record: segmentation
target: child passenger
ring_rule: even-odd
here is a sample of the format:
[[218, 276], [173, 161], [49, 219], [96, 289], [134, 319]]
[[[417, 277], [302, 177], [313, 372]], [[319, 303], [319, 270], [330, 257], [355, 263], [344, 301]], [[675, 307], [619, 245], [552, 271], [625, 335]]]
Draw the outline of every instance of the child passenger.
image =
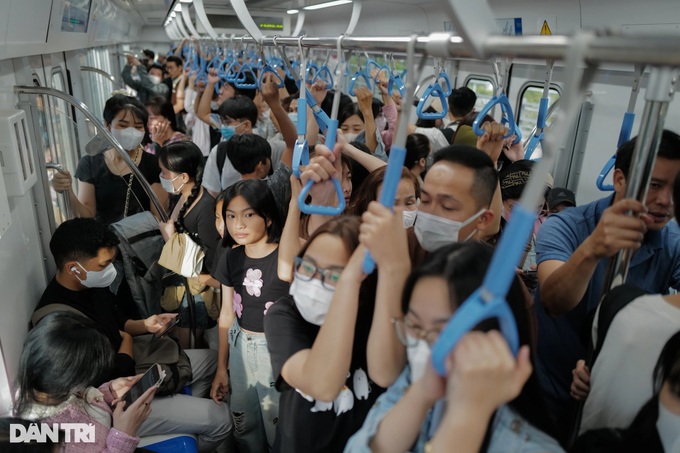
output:
[[227, 248], [216, 270], [216, 276], [222, 285], [222, 306], [219, 319], [219, 344], [218, 367], [211, 391], [211, 398], [219, 404], [231, 389], [230, 405], [235, 425], [235, 437], [241, 453], [268, 451], [274, 442], [278, 417], [279, 394], [275, 388], [271, 362], [264, 331], [264, 319], [267, 312], [277, 300], [288, 293], [289, 283], [279, 279], [277, 273], [278, 247], [282, 226], [275, 200], [265, 181], [257, 179], [241, 180], [225, 190], [222, 205], [225, 232], [222, 244]]

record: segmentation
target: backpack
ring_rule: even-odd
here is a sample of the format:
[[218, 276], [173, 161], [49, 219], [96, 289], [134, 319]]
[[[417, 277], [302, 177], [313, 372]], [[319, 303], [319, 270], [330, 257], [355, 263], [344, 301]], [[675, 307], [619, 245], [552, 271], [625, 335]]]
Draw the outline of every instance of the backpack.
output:
[[124, 277], [129, 286], [132, 297], [137, 307], [140, 317], [144, 319], [152, 315], [161, 313], [160, 299], [162, 294], [162, 280], [165, 270], [157, 263], [165, 243], [158, 226], [158, 222], [148, 210], [125, 218], [111, 225], [112, 229], [120, 240], [118, 247], [121, 258], [114, 263], [118, 272], [117, 276], [110, 288], [113, 294], [117, 294]]
[[[617, 314], [630, 303], [639, 297], [650, 293], [646, 291], [629, 284], [623, 284], [609, 291], [603, 299], [599, 306], [599, 310], [593, 318], [592, 323], [597, 322], [597, 339], [594, 344], [591, 336], [586, 359], [586, 364], [591, 370], [603, 346], [608, 330]], [[567, 441], [567, 445], [573, 445], [576, 440], [580, 428], [584, 405], [584, 401], [579, 401], [574, 405], [570, 419], [571, 423]]]

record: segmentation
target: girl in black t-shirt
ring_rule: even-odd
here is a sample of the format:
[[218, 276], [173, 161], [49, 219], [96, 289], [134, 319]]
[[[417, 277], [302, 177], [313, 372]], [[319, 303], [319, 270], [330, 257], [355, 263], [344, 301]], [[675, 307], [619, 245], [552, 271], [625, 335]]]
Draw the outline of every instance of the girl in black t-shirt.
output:
[[226, 226], [222, 245], [228, 248], [221, 258], [215, 275], [222, 285], [222, 306], [218, 322], [219, 328], [219, 343], [218, 368], [211, 390], [211, 396], [217, 404], [225, 397], [230, 385], [231, 391], [230, 408], [234, 417], [236, 441], [241, 452], [257, 452], [268, 451], [274, 442], [278, 417], [279, 394], [275, 388], [270, 357], [264, 333], [263, 321], [268, 310], [277, 300], [288, 293], [289, 283], [279, 279], [277, 274], [278, 254], [278, 244], [282, 229], [279, 211], [272, 193], [264, 180], [253, 179], [240, 181], [225, 190], [222, 206], [222, 217]]
[[362, 263], [366, 248], [358, 246], [360, 218], [352, 216], [341, 216], [332, 219], [317, 229], [295, 259], [294, 274], [289, 296], [282, 297], [270, 309], [265, 319], [265, 331], [270, 351], [276, 386], [281, 393], [279, 419], [273, 452], [341, 452], [350, 436], [360, 428], [368, 412], [383, 390], [368, 380], [366, 354], [366, 344], [371, 324], [375, 290], [362, 272]]

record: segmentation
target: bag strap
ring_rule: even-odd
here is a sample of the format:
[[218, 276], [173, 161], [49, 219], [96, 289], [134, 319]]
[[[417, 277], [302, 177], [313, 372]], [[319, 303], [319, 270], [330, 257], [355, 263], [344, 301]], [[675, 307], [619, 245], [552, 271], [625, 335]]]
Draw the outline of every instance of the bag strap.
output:
[[223, 141], [217, 145], [216, 153], [217, 153], [216, 157], [216, 161], [219, 174], [221, 180], [224, 165], [226, 161], [227, 155], [227, 142]]
[[75, 313], [80, 315], [89, 319], [86, 315], [77, 309], [71, 306], [64, 304], [56, 303], [52, 303], [34, 311], [33, 315], [31, 317], [31, 322], [34, 327], [42, 318], [53, 312], [60, 311], [67, 311]]

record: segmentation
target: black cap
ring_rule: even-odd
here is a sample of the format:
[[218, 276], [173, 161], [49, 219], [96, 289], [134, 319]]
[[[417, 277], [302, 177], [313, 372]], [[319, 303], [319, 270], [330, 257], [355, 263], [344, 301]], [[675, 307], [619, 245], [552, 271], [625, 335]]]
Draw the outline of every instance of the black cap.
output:
[[564, 188], [553, 188], [550, 192], [549, 196], [547, 201], [549, 209], [553, 209], [560, 204], [565, 203], [573, 207], [577, 206], [576, 205], [575, 196], [571, 190]]

